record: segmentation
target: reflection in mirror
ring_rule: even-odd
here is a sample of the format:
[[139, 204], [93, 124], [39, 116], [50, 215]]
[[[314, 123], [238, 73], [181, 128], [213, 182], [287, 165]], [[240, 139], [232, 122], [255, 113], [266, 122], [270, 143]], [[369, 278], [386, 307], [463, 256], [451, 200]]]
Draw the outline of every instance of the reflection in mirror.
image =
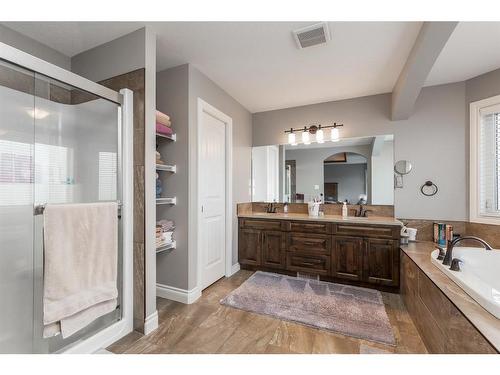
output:
[[252, 200], [256, 202], [287, 202], [302, 203], [317, 199], [329, 204], [347, 202], [351, 204], [365, 204], [392, 205], [394, 190], [393, 179], [394, 157], [394, 135], [382, 135], [378, 136], [344, 139], [334, 143], [302, 145], [275, 145], [255, 147], [252, 150]]

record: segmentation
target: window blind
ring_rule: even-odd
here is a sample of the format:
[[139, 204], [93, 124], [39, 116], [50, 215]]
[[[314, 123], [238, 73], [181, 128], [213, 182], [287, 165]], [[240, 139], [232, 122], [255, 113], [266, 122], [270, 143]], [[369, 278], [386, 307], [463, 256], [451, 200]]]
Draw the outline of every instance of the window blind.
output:
[[479, 160], [479, 195], [480, 213], [484, 215], [493, 216], [500, 216], [500, 110], [493, 111], [489, 110], [481, 113], [481, 121], [479, 135], [479, 150], [478, 154]]
[[104, 201], [112, 201], [116, 200], [117, 184], [117, 153], [111, 152], [99, 152], [99, 200]]

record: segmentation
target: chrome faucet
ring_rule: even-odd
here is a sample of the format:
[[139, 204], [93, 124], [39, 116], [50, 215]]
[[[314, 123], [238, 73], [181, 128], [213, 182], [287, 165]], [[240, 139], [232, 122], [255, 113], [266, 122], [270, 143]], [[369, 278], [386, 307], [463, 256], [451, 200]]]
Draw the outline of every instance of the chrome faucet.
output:
[[442, 264], [445, 265], [451, 265], [453, 260], [452, 255], [453, 249], [455, 245], [463, 240], [473, 240], [479, 242], [484, 246], [486, 250], [492, 250], [492, 247], [485, 241], [480, 238], [472, 236], [466, 236], [462, 237], [459, 237], [452, 241], [448, 241], [448, 243], [445, 256], [444, 257]]

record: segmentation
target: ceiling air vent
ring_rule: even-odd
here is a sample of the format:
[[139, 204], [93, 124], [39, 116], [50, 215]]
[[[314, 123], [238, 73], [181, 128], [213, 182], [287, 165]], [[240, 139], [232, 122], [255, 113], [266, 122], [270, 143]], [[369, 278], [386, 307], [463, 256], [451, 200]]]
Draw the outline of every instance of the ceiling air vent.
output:
[[322, 22], [317, 24], [316, 24], [292, 31], [295, 40], [299, 49], [317, 45], [327, 43], [330, 39], [327, 23]]

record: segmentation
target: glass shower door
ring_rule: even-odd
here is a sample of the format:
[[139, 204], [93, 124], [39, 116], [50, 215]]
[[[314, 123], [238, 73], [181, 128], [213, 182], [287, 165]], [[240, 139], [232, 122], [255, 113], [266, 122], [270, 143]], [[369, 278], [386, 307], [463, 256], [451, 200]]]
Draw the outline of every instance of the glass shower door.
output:
[[120, 108], [117, 104], [38, 74], [0, 60], [0, 335], [0, 353], [50, 353], [58, 351], [88, 337], [121, 319], [122, 283], [122, 261], [121, 224], [119, 220], [118, 279], [118, 309], [98, 319], [65, 340], [60, 337], [43, 338], [43, 215], [34, 215], [34, 207], [47, 204], [86, 203], [121, 200], [121, 187], [119, 183]]
[[[120, 107], [116, 104], [39, 74], [35, 72], [35, 91], [34, 172], [34, 194], [33, 198], [35, 206], [49, 204], [88, 203], [120, 200], [118, 177], [119, 120], [118, 115]], [[34, 312], [34, 344], [36, 352], [50, 353], [58, 351], [78, 341], [86, 338], [120, 319], [120, 308], [94, 321], [90, 325], [66, 339], [57, 336], [43, 339], [43, 215], [37, 215], [34, 219], [34, 293], [35, 297]], [[118, 258], [121, 263], [121, 245]], [[120, 271], [117, 279], [122, 280]], [[117, 283], [120, 291], [121, 281]], [[119, 292], [119, 305], [121, 299]]]
[[0, 353], [29, 353], [33, 351], [33, 307], [34, 303], [33, 282], [33, 161], [34, 137], [34, 73], [4, 62], [0, 61], [0, 302]]

